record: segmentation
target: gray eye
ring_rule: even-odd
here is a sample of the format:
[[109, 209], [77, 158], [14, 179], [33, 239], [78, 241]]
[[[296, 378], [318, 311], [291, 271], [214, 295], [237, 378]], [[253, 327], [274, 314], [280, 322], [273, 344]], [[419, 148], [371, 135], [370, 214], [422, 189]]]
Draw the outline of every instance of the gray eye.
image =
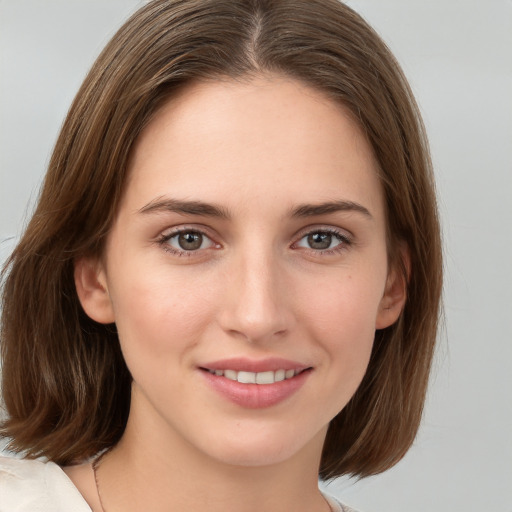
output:
[[177, 251], [184, 251], [188, 252], [197, 251], [201, 249], [206, 249], [215, 246], [211, 239], [204, 234], [198, 231], [181, 231], [169, 237], [166, 242], [170, 247]]
[[343, 235], [327, 231], [322, 231], [320, 230], [311, 232], [305, 235], [297, 242], [295, 246], [318, 251], [323, 251], [333, 249], [339, 246], [349, 243]]
[[307, 242], [310, 248], [314, 249], [323, 250], [330, 248], [332, 241], [333, 235], [329, 233], [324, 233], [319, 232], [315, 233], [312, 233], [307, 236]]
[[200, 248], [203, 242], [203, 236], [201, 233], [193, 232], [187, 232], [185, 233], [180, 233], [178, 236], [178, 243], [181, 249], [190, 251], [191, 250], [196, 250]]

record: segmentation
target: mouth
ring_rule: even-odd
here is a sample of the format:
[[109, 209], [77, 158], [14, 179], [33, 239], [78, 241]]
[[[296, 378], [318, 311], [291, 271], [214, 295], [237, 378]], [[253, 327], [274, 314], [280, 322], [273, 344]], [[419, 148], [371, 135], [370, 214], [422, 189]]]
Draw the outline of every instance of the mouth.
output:
[[252, 371], [239, 371], [232, 369], [218, 369], [202, 368], [200, 369], [208, 372], [213, 375], [221, 377], [244, 384], [270, 385], [279, 382], [291, 379], [300, 374], [311, 369], [312, 368], [296, 369], [278, 369], [274, 371], [250, 372]]
[[286, 401], [296, 394], [309, 379], [315, 367], [284, 359], [278, 358], [270, 358], [263, 360], [255, 360], [244, 358], [231, 358], [203, 364], [198, 367], [210, 388], [223, 398], [243, 408], [256, 409], [271, 407]]

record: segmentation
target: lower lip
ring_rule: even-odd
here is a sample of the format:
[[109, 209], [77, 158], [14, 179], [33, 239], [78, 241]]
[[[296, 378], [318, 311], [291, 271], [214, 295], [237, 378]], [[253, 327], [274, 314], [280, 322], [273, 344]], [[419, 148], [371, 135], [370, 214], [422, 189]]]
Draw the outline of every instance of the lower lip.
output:
[[210, 386], [219, 394], [238, 405], [246, 408], [255, 409], [267, 408], [279, 404], [294, 394], [302, 387], [312, 370], [306, 370], [291, 378], [271, 384], [243, 384], [226, 378], [222, 376], [214, 375], [207, 371], [201, 370], [202, 373]]

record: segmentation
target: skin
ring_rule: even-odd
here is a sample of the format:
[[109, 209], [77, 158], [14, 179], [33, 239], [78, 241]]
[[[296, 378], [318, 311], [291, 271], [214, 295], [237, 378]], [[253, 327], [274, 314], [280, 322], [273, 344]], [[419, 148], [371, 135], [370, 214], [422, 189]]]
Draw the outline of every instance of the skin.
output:
[[[104, 457], [98, 471], [102, 501], [107, 512], [139, 510], [238, 510], [243, 512], [285, 510], [326, 512], [329, 508], [317, 489], [319, 459], [329, 421], [347, 404], [363, 378], [370, 356], [375, 331], [397, 320], [405, 300], [404, 280], [391, 267], [387, 258], [384, 200], [372, 152], [360, 129], [344, 109], [316, 91], [285, 77], [264, 76], [240, 82], [227, 80], [194, 84], [162, 107], [142, 133], [134, 149], [125, 193], [102, 260], [82, 259], [76, 262], [75, 279], [80, 301], [90, 317], [102, 323], [116, 322], [123, 353], [133, 377], [131, 412], [125, 433], [118, 445]], [[273, 406], [255, 409], [238, 405], [210, 387], [201, 368], [208, 363], [236, 356], [258, 361], [277, 356], [310, 368], [301, 388]], [[93, 509], [100, 510], [89, 464], [67, 471]], [[204, 208], [194, 213], [174, 210], [177, 200], [206, 203], [217, 207], [217, 217]], [[199, 237], [199, 249], [182, 249], [183, 233]], [[345, 204], [343, 209], [322, 212], [310, 207], [328, 203]]]

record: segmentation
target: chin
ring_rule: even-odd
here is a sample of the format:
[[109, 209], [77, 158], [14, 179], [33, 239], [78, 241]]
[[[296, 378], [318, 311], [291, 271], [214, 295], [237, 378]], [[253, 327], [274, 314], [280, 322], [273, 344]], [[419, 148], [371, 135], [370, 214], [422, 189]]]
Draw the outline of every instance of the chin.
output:
[[259, 467], [272, 465], [282, 463], [293, 456], [296, 452], [298, 448], [280, 445], [276, 443], [265, 443], [265, 446], [258, 445], [248, 446], [246, 443], [243, 447], [238, 445], [229, 447], [216, 453], [216, 458], [226, 464], [231, 465], [245, 467]]
[[305, 462], [310, 457], [316, 458], [321, 451], [327, 428], [323, 428], [318, 432], [311, 434], [295, 432], [288, 424], [288, 428], [281, 426], [276, 430], [261, 428], [257, 430], [249, 429], [237, 436], [230, 436], [222, 441], [218, 438], [209, 442], [207, 451], [211, 458], [219, 461], [227, 465], [242, 467], [261, 467], [282, 464], [289, 461], [304, 457]]

